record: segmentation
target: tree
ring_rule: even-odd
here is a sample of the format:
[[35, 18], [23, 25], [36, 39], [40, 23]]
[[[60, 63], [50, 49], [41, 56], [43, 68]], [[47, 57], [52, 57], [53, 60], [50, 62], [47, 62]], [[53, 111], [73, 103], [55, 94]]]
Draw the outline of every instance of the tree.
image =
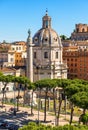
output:
[[25, 78], [21, 76], [17, 77], [14, 77], [13, 82], [16, 83], [14, 84], [18, 86], [16, 86], [18, 91], [17, 100], [17, 112], [19, 109], [19, 100], [20, 94], [20, 90], [22, 87], [22, 85], [26, 84], [27, 86], [28, 82], [30, 85], [30, 81], [29, 81]]
[[88, 91], [87, 93], [88, 90], [86, 91], [79, 92], [73, 95], [70, 100], [77, 106], [83, 109], [83, 114], [79, 117], [82, 117], [78, 119], [81, 119], [85, 114], [87, 108], [88, 110]]
[[71, 85], [66, 87], [65, 90], [67, 96], [69, 101], [70, 101], [71, 110], [70, 121], [69, 123], [71, 124], [72, 122], [74, 109], [74, 106], [70, 99], [72, 96], [73, 95], [79, 91], [79, 89], [76, 84], [74, 84], [72, 83]]
[[88, 114], [86, 113], [84, 114], [82, 114], [79, 119], [79, 125], [81, 121], [82, 122], [83, 122], [84, 125], [87, 125], [88, 123]]
[[39, 123], [39, 113], [40, 109], [41, 97], [42, 86], [41, 85], [41, 80], [39, 80], [34, 83], [34, 84], [36, 87], [38, 100], [38, 125]]
[[[30, 88], [31, 83], [29, 79], [27, 77], [23, 77], [24, 82], [23, 83], [23, 90], [24, 94], [23, 95], [23, 99], [25, 99], [25, 95], [27, 89], [28, 91], [28, 88]], [[25, 103], [23, 100], [23, 105], [24, 107]]]
[[56, 117], [57, 121], [57, 127], [59, 124], [60, 113], [61, 109], [62, 101], [65, 100], [65, 90], [66, 86], [70, 85], [71, 84], [70, 80], [66, 79], [55, 79], [56, 82], [58, 87], [59, 95], [59, 100], [58, 109]]
[[68, 84], [65, 88], [65, 92], [69, 101], [70, 101], [71, 106], [71, 110], [70, 121], [70, 125], [72, 122], [74, 109], [74, 104], [71, 99], [73, 95], [79, 93], [77, 92], [86, 91], [88, 87], [86, 86], [87, 82], [83, 80], [75, 79], [73, 80], [71, 80], [69, 86]]
[[46, 104], [48, 91], [55, 86], [56, 86], [56, 83], [51, 79], [44, 79], [40, 80], [36, 82], [35, 83], [36, 87], [37, 87], [44, 90], [45, 92], [45, 99], [44, 112], [44, 122], [46, 122]]
[[63, 40], [67, 40], [67, 36], [64, 35], [60, 35], [62, 41]]
[[31, 97], [32, 95], [31, 102], [31, 115], [35, 115], [33, 113], [33, 95], [34, 91], [36, 88], [34, 83], [31, 83], [28, 87], [28, 89], [32, 91], [31, 95], [32, 93]]
[[2, 101], [2, 107], [5, 99], [6, 90], [6, 87], [9, 82], [12, 82], [12, 75], [5, 75], [1, 74], [0, 77], [0, 81], [3, 83], [4, 87], [2, 89], [3, 96]]
[[56, 79], [51, 79], [55, 82], [55, 86], [53, 86], [53, 110], [54, 108], [55, 115], [56, 117], [56, 102], [57, 94], [56, 96], [57, 88], [57, 84]]

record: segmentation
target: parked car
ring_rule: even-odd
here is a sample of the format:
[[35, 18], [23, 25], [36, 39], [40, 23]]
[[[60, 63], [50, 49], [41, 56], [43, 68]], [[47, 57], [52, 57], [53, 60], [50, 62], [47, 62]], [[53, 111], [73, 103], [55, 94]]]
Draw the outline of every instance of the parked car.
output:
[[7, 129], [10, 130], [18, 130], [18, 129], [20, 126], [13, 123], [14, 122], [9, 122], [6, 126]]
[[5, 128], [8, 123], [8, 122], [3, 119], [0, 119], [0, 127], [1, 127]]
[[7, 129], [12, 130], [13, 130], [15, 124], [13, 123], [8, 123], [6, 126]]
[[0, 126], [1, 126], [4, 120], [0, 119]]

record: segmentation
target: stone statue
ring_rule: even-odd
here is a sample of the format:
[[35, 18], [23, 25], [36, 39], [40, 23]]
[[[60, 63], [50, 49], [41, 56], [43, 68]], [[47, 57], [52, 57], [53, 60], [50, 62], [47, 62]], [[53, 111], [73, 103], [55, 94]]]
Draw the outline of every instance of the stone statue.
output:
[[29, 28], [28, 33], [30, 38], [31, 36], [31, 32]]

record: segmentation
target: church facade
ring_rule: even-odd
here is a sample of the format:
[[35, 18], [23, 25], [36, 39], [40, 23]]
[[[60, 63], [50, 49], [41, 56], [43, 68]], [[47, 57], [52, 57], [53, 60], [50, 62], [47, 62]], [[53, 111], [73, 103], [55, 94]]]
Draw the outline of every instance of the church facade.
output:
[[62, 54], [63, 48], [60, 37], [58, 35], [55, 30], [52, 29], [51, 22], [51, 18], [52, 17], [48, 16], [48, 12], [46, 10], [46, 13], [44, 17], [42, 19], [42, 28], [37, 31], [33, 37], [32, 39], [31, 37], [31, 33], [29, 29], [28, 33], [27, 46], [27, 77], [33, 82], [42, 79], [48, 78], [52, 79], [59, 78], [59, 79], [64, 78], [66, 79], [67, 77], [67, 64], [65, 63], [63, 63]]

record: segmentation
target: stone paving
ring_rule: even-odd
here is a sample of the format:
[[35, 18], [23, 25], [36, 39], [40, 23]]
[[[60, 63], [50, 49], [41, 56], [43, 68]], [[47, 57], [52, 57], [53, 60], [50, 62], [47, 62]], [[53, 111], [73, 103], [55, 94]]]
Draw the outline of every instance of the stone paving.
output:
[[[31, 121], [37, 121], [39, 119], [40, 122], [43, 122], [44, 118], [44, 113], [39, 111], [39, 114], [37, 110], [33, 110], [34, 116], [31, 116], [30, 113], [30, 108], [20, 107], [19, 106], [19, 110], [16, 114], [16, 116], [14, 116], [13, 112], [10, 112], [9, 109], [14, 106], [8, 105], [5, 104], [5, 107], [1, 108], [0, 109], [0, 118], [3, 118], [8, 120], [11, 121], [15, 122], [17, 124], [21, 124], [22, 125], [26, 124]], [[63, 125], [68, 124], [70, 123], [68, 122], [70, 117], [68, 116], [70, 115], [64, 115], [60, 114], [60, 118], [59, 125]], [[49, 114], [47, 111], [47, 120], [46, 118], [47, 122], [44, 124], [48, 124], [55, 125], [55, 116], [50, 115], [50, 111]], [[78, 117], [74, 117], [73, 120], [78, 121]]]

